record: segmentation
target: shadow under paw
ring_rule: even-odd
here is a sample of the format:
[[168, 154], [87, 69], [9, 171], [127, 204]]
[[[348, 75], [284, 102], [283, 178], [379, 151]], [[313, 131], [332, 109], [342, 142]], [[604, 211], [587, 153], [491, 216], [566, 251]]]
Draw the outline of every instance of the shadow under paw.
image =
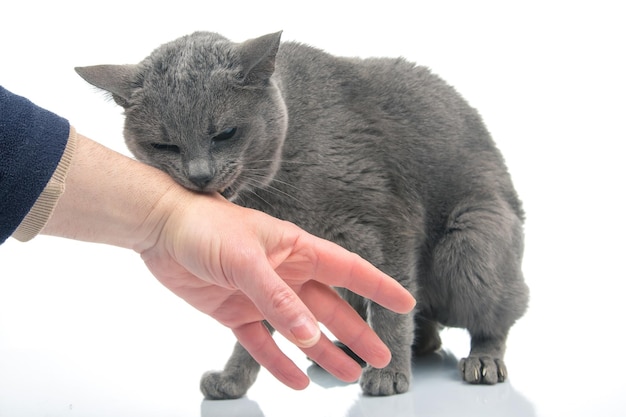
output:
[[487, 356], [469, 356], [468, 358], [464, 358], [459, 361], [459, 371], [460, 369], [464, 381], [474, 384], [486, 384], [491, 385], [505, 381], [508, 375], [506, 367], [503, 361], [500, 359]]
[[366, 368], [361, 377], [360, 384], [364, 394], [374, 396], [386, 396], [404, 393], [409, 390], [410, 382], [410, 373], [400, 372], [392, 370], [386, 369]]
[[216, 400], [241, 398], [247, 391], [249, 387], [245, 384], [242, 383], [241, 379], [233, 375], [228, 375], [223, 372], [206, 372], [202, 377], [200, 387], [201, 391], [206, 399]]

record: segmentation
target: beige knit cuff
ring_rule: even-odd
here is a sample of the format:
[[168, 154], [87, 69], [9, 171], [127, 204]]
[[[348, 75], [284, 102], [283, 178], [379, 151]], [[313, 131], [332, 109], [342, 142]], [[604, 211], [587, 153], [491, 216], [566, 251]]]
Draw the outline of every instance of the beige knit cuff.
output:
[[59, 199], [65, 189], [65, 179], [71, 163], [76, 147], [76, 130], [70, 125], [70, 131], [65, 150], [53, 175], [29, 212], [12, 235], [16, 239], [23, 242], [30, 240], [40, 233], [50, 218]]

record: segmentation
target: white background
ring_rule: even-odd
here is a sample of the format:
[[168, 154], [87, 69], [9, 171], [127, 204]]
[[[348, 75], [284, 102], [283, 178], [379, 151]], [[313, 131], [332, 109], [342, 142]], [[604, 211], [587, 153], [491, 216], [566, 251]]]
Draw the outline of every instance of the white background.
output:
[[619, 1], [526, 1], [515, 7], [509, 2], [462, 1], [414, 2], [322, 1], [302, 3], [292, 1], [146, 2], [141, 6], [130, 1], [84, 2], [21, 0], [0, 7], [0, 84], [69, 119], [81, 132], [127, 155], [121, 135], [122, 111], [74, 74], [73, 66], [137, 62], [162, 43], [197, 30], [216, 31], [236, 41], [283, 29], [283, 40], [296, 40], [345, 56], [403, 56], [440, 74], [479, 109], [506, 159], [527, 212], [525, 272], [531, 291], [530, 311], [512, 329], [508, 346], [509, 382], [491, 388], [463, 385], [454, 369], [456, 360], [467, 353], [470, 344], [464, 331], [445, 330], [442, 362], [430, 358], [416, 366], [412, 391], [405, 395], [380, 399], [362, 398], [357, 385], [338, 384], [314, 368], [294, 349], [281, 342], [314, 380], [305, 392], [295, 392], [279, 384], [264, 371], [245, 399], [232, 402], [203, 402], [197, 385], [203, 371], [223, 367], [234, 341], [231, 333], [169, 293], [152, 278], [135, 252], [41, 236], [26, 244], [11, 240], [0, 248], [0, 416], [159, 416], [259, 415], [320, 416], [505, 415], [536, 416], [626, 416], [626, 394], [623, 325], [626, 311], [624, 297], [624, 160], [626, 82], [624, 11]]

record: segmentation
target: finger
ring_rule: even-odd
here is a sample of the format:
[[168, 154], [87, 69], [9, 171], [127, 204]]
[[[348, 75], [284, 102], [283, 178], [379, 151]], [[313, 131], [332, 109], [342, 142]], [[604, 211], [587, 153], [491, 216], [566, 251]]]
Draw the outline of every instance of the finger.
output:
[[371, 328], [357, 313], [354, 309], [331, 288], [316, 282], [310, 282], [301, 293], [302, 300], [309, 306], [320, 322], [325, 324], [332, 333], [362, 359], [373, 367], [382, 368], [388, 365], [391, 359], [391, 354], [388, 348]]
[[241, 344], [260, 365], [264, 367], [282, 383], [296, 390], [301, 390], [307, 387], [309, 383], [309, 379], [279, 348], [276, 344], [269, 331], [262, 322], [257, 322], [248, 324], [232, 330], [236, 337]]
[[335, 244], [327, 241], [316, 239], [315, 250], [317, 261], [314, 278], [318, 281], [332, 286], [346, 288], [395, 312], [403, 314], [411, 311], [415, 306], [416, 302], [414, 297], [398, 282], [359, 256], [346, 250]]
[[330, 373], [342, 381], [347, 382], [353, 382], [359, 379], [362, 371], [361, 366], [357, 363], [333, 343], [324, 335], [322, 335], [320, 341], [312, 347], [308, 348], [300, 348], [313, 361]]
[[250, 299], [269, 323], [279, 332], [299, 347], [309, 347], [318, 342], [321, 334], [317, 320], [298, 296], [276, 273], [269, 264], [259, 261], [256, 268], [252, 269], [254, 276], [245, 278], [239, 283], [239, 287]]

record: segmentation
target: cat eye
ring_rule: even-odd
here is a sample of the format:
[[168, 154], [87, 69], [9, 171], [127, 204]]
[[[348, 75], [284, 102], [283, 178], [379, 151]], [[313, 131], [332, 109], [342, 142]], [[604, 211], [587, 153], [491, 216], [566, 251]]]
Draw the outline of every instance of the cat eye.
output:
[[233, 127], [225, 129], [218, 134], [213, 137], [214, 142], [215, 141], [224, 141], [233, 138], [237, 131], [237, 127]]
[[151, 147], [157, 150], [170, 152], [175, 153], [179, 153], [180, 151], [178, 146], [170, 144], [156, 143], [150, 143]]

